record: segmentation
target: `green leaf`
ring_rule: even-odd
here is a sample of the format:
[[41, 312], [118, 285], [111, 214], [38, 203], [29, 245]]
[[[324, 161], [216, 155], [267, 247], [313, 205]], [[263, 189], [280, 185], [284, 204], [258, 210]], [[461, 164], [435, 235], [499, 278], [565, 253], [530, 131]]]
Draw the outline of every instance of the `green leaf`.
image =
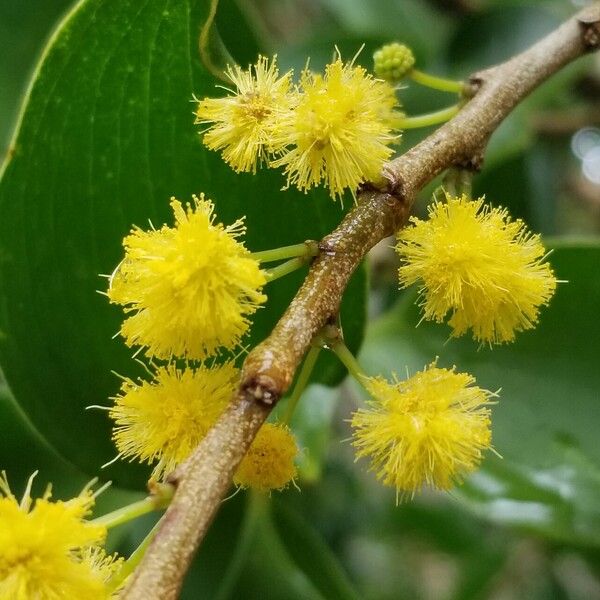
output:
[[448, 48], [448, 59], [457, 71], [464, 76], [472, 72], [505, 60], [524, 50], [558, 25], [561, 19], [553, 14], [546, 6], [503, 6], [489, 9], [481, 13], [470, 15], [461, 19]]
[[473, 373], [481, 387], [493, 390], [502, 389], [499, 403], [493, 409], [493, 429], [494, 447], [503, 457], [502, 462], [490, 455], [481, 469], [452, 494], [461, 498], [482, 517], [501, 523], [519, 526], [553, 538], [586, 545], [600, 546], [600, 447], [597, 442], [597, 425], [600, 421], [600, 371], [597, 366], [600, 353], [600, 323], [597, 312], [600, 301], [600, 244], [592, 242], [586, 245], [575, 243], [556, 244], [551, 260], [561, 283], [549, 307], [542, 309], [539, 326], [535, 330], [519, 334], [515, 344], [477, 350], [477, 343], [465, 337], [451, 340], [447, 326], [423, 322], [416, 328], [420, 318], [413, 293], [407, 293], [393, 310], [369, 328], [361, 358], [368, 373], [403, 373], [406, 366], [413, 373], [439, 356], [439, 366], [456, 365], [458, 370]]
[[291, 421], [291, 427], [301, 449], [298, 459], [298, 467], [302, 486], [304, 482], [308, 484], [318, 482], [321, 477], [324, 465], [331, 440], [331, 428], [332, 422], [339, 397], [339, 391], [319, 385], [310, 385], [303, 394], [296, 408]]
[[[198, 32], [208, 9], [208, 0], [141, 2], [125, 0], [116, 4], [95, 0], [83, 0], [76, 5], [50, 40], [29, 91], [14, 144], [14, 154], [5, 166], [0, 186], [0, 360], [10, 392], [38, 434], [85, 473], [93, 473], [116, 453], [110, 441], [110, 424], [104, 412], [83, 410], [87, 405], [108, 404], [107, 398], [118, 390], [119, 382], [110, 370], [131, 376], [144, 374], [120, 339], [113, 339], [123, 313], [95, 292], [107, 286], [99, 273], [110, 273], [122, 256], [121, 239], [133, 224], [172, 222], [168, 200], [173, 194], [183, 201], [202, 191], [215, 201], [219, 219], [228, 224], [246, 213], [248, 229], [247, 246], [255, 251], [322, 237], [342, 219], [341, 205], [331, 202], [322, 189], [306, 196], [293, 190], [281, 192], [282, 174], [265, 170], [257, 175], [235, 175], [215, 153], [204, 150], [193, 122], [191, 96], [220, 95], [198, 58]], [[291, 299], [303, 276], [298, 273], [268, 286], [269, 305], [257, 313], [248, 347], [265, 338]], [[361, 268], [355, 276], [345, 298], [342, 317], [346, 335], [354, 349], [360, 343], [365, 310], [365, 274]], [[140, 485], [148, 470], [116, 463], [106, 473], [122, 485]], [[334, 383], [344, 372], [332, 361], [320, 370], [322, 382]], [[241, 18], [235, 24], [240, 40], [253, 38]]]
[[246, 564], [240, 575], [238, 583], [230, 597], [266, 600], [325, 600], [316, 582], [311, 579], [294, 560], [284, 543], [285, 532], [280, 532], [275, 525], [272, 514], [270, 497], [263, 494], [256, 494], [251, 501], [259, 505], [254, 508], [259, 511], [250, 552], [248, 552]]
[[0, 80], [2, 84], [2, 92], [0, 96], [0, 162], [8, 152], [8, 136], [31, 68], [46, 38], [51, 27], [71, 3], [71, 0], [55, 0], [51, 3], [44, 0], [31, 0], [27, 2], [13, 2], [0, 0]]
[[359, 597], [335, 556], [326, 543], [308, 521], [283, 500], [275, 499], [272, 505], [273, 521], [279, 532], [280, 538], [289, 554], [323, 596], [329, 600], [355, 600]]

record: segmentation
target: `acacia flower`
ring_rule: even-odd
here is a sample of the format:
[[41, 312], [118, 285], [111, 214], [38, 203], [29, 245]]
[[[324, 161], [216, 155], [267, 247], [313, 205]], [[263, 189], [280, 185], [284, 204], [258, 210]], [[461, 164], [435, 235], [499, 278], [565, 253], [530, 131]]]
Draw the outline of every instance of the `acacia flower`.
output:
[[0, 477], [0, 600], [40, 600], [65, 598], [98, 600], [111, 598], [106, 582], [120, 566], [120, 560], [106, 556], [99, 546], [105, 539], [107, 528], [85, 521], [94, 504], [94, 496], [88, 488], [78, 496], [67, 501], [51, 501], [51, 491], [49, 486], [43, 496], [33, 501], [30, 494], [32, 477], [21, 500], [17, 500], [10, 489], [4, 472]]
[[332, 198], [340, 197], [347, 187], [354, 193], [359, 184], [365, 181], [378, 179], [384, 162], [393, 152], [388, 146], [399, 138], [393, 134], [393, 122], [400, 114], [393, 111], [397, 104], [394, 89], [386, 82], [375, 79], [363, 68], [350, 63], [344, 64], [339, 57], [332, 63], [327, 65], [324, 76], [306, 70], [302, 73], [296, 108], [282, 117], [280, 125], [275, 133], [276, 146], [286, 148], [283, 155], [272, 163], [273, 167], [284, 166], [288, 185], [295, 185], [301, 190], [306, 191], [324, 181], [328, 187]]
[[273, 490], [282, 490], [296, 477], [297, 471], [294, 460], [298, 452], [296, 441], [290, 430], [286, 425], [278, 423], [267, 423], [262, 426], [234, 475], [234, 483], [243, 488], [249, 487], [262, 492]]
[[473, 471], [481, 461], [482, 453], [491, 443], [489, 403], [494, 394], [473, 385], [476, 380], [470, 375], [436, 367], [435, 362], [405, 381], [394, 380], [391, 384], [381, 377], [364, 377], [363, 382], [372, 398], [367, 407], [354, 413], [352, 420], [353, 444], [357, 449], [357, 458], [367, 456], [371, 461], [371, 468], [384, 484], [395, 487], [399, 499], [413, 496], [420, 488], [427, 486], [447, 490], [467, 473]]
[[237, 172], [256, 172], [257, 163], [267, 161], [269, 152], [277, 151], [272, 142], [273, 133], [278, 126], [280, 116], [289, 110], [294, 96], [290, 94], [291, 78], [291, 70], [280, 77], [275, 56], [270, 64], [267, 57], [259, 57], [257, 63], [244, 71], [238, 66], [228, 67], [227, 75], [235, 87], [229, 96], [222, 98], [206, 98], [198, 102], [196, 113], [196, 124], [212, 123], [203, 134], [203, 143], [211, 150], [222, 150], [223, 159]]
[[179, 369], [173, 364], [156, 368], [153, 382], [124, 379], [119, 394], [113, 398], [114, 404], [109, 413], [115, 424], [112, 436], [121, 457], [137, 458], [140, 462], [150, 464], [156, 462], [152, 476], [158, 479], [174, 470], [176, 466], [186, 459], [216, 421], [228, 404], [238, 379], [238, 372], [231, 361], [222, 365], [202, 366], [196, 368]]
[[146, 349], [146, 354], [163, 358], [174, 356], [196, 359], [203, 359], [218, 352], [220, 346], [232, 350], [249, 328], [249, 318], [267, 298], [260, 290], [267, 280], [258, 263], [238, 239], [246, 232], [242, 219], [227, 227], [215, 223], [214, 204], [202, 196], [194, 198], [194, 205], [185, 207], [173, 197], [171, 204], [175, 218], [175, 226], [146, 231], [136, 228], [124, 239], [125, 257], [111, 277], [108, 295], [111, 302], [124, 305], [126, 313], [133, 313], [124, 322], [120, 330], [128, 346], [139, 345]]
[[557, 282], [550, 265], [544, 261], [546, 253], [538, 235], [531, 234], [521, 220], [512, 221], [507, 210], [485, 206], [483, 198], [473, 201], [464, 196], [454, 197], [448, 195], [446, 203], [436, 202], [429, 208], [429, 218], [426, 222], [412, 216], [410, 226], [399, 232], [397, 250], [402, 262], [399, 272], [401, 285], [405, 287], [418, 281], [420, 300], [424, 313], [424, 318], [442, 322], [448, 313], [453, 336], [459, 336], [472, 329], [474, 338], [483, 343], [502, 343], [514, 340], [515, 332], [533, 328], [538, 321], [539, 307], [548, 303], [555, 290]]

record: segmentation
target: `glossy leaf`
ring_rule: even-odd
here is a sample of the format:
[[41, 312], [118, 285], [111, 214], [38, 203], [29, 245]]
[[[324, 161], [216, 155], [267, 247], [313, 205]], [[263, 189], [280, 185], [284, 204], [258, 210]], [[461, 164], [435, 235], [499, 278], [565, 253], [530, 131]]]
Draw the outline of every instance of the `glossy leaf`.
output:
[[[214, 152], [204, 150], [193, 122], [191, 97], [221, 94], [199, 61], [197, 35], [207, 11], [208, 0], [106, 3], [99, 0], [84, 0], [78, 3], [56, 32], [46, 50], [26, 100], [11, 159], [7, 162], [0, 184], [0, 358], [10, 393], [41, 437], [85, 472], [93, 473], [116, 453], [110, 441], [110, 423], [103, 412], [82, 410], [88, 405], [105, 404], [120, 384], [110, 370], [134, 377], [143, 373], [119, 338], [113, 339], [123, 313], [96, 292], [107, 285], [97, 274], [111, 272], [123, 253], [119, 242], [133, 224], [172, 222], [168, 200], [173, 194], [184, 201], [202, 190], [215, 201], [219, 218], [226, 224], [247, 214], [247, 246], [256, 251], [323, 236], [341, 220], [342, 210], [321, 190], [306, 196], [292, 190], [280, 192], [283, 180], [280, 172], [235, 175]], [[283, 311], [302, 279], [299, 273], [268, 286], [269, 304], [257, 314], [249, 346], [264, 338]], [[365, 277], [360, 269], [348, 290], [341, 316], [347, 336], [354, 348], [359, 344], [364, 317]], [[140, 485], [143, 473], [128, 465], [114, 465], [106, 474], [126, 485]], [[320, 381], [335, 382], [343, 372], [332, 360], [319, 368]], [[245, 24], [238, 19], [238, 37], [251, 39]]]
[[272, 506], [273, 521], [279, 532], [280, 539], [295, 562], [311, 580], [316, 588], [329, 600], [355, 600], [359, 597], [333, 553], [319, 534], [304, 517], [283, 501], [275, 499]]

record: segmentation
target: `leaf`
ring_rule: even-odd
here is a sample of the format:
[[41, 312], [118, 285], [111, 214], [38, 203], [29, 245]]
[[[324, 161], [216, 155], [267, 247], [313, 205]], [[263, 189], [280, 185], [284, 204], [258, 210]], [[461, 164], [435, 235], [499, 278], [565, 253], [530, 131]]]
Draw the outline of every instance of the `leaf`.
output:
[[499, 404], [492, 409], [494, 447], [504, 457], [501, 462], [490, 454], [479, 471], [453, 493], [484, 518], [529, 529], [552, 538], [587, 545], [600, 545], [600, 447], [597, 442], [597, 425], [600, 421], [600, 372], [597, 361], [600, 354], [600, 323], [597, 312], [600, 301], [600, 244], [593, 241], [586, 245], [577, 242], [556, 244], [551, 260], [561, 283], [549, 307], [542, 309], [539, 326], [533, 331], [519, 333], [515, 344], [477, 350], [477, 343], [468, 338], [450, 339], [448, 326], [422, 322], [417, 328], [420, 317], [414, 303], [414, 293], [407, 293], [393, 310], [370, 327], [361, 357], [367, 373], [403, 373], [406, 366], [412, 374], [439, 355], [439, 366], [456, 365], [458, 370], [473, 373], [481, 387], [493, 390], [502, 389]]
[[490, 9], [461, 19], [450, 42], [447, 55], [450, 62], [458, 72], [464, 75], [501, 62], [522, 51], [551, 31], [559, 24], [561, 19], [553, 14], [547, 7], [537, 6], [490, 7]]
[[359, 597], [335, 556], [326, 543], [308, 521], [283, 500], [275, 499], [272, 505], [273, 520], [281, 539], [289, 554], [323, 596], [329, 600], [355, 600]]
[[27, 3], [17, 2], [0, 2], [0, 80], [2, 84], [2, 94], [0, 94], [0, 163], [8, 152], [8, 137], [29, 72], [52, 25], [71, 3], [71, 0], [57, 0], [50, 2], [43, 0], [31, 0]]
[[310, 385], [304, 392], [294, 412], [291, 422], [291, 427], [298, 442], [300, 452], [297, 460], [301, 483], [315, 483], [320, 480], [331, 440], [331, 428], [332, 422], [339, 397], [339, 391], [320, 385]]
[[[256, 175], [235, 175], [215, 153], [205, 150], [193, 125], [191, 97], [222, 94], [200, 64], [197, 47], [199, 29], [207, 12], [208, 0], [141, 2], [125, 0], [116, 4], [93, 0], [81, 0], [74, 8], [51, 39], [30, 88], [14, 142], [14, 154], [5, 166], [0, 188], [0, 362], [10, 392], [38, 434], [85, 473], [96, 473], [99, 465], [116, 455], [110, 440], [110, 424], [104, 412], [82, 410], [89, 405], [106, 405], [120, 385], [111, 370], [134, 377], [143, 373], [119, 338], [112, 339], [124, 315], [95, 291], [105, 289], [106, 281], [97, 274], [110, 273], [122, 255], [121, 240], [133, 224], [172, 222], [168, 200], [173, 194], [183, 201], [202, 191], [215, 201], [219, 219], [228, 224], [246, 213], [248, 226], [247, 247], [256, 251], [322, 237], [342, 219], [341, 205], [331, 202], [322, 189], [306, 196], [293, 190], [281, 193], [282, 173], [264, 171]], [[257, 313], [248, 347], [265, 338], [291, 299], [303, 276], [299, 273], [268, 286], [269, 305]], [[355, 349], [360, 342], [365, 310], [365, 274], [359, 269], [346, 295], [342, 316], [347, 338]], [[149, 471], [116, 463], [105, 472], [122, 485], [139, 486]], [[333, 362], [321, 368], [321, 382], [334, 383], [344, 371]], [[240, 19], [235, 26], [240, 40], [252, 37]]]
[[247, 555], [247, 560], [236, 587], [230, 597], [266, 600], [286, 600], [290, 599], [315, 600], [325, 600], [316, 583], [295, 562], [284, 544], [283, 536], [286, 532], [279, 532], [274, 523], [270, 498], [263, 494], [257, 494], [251, 501], [259, 504], [258, 508], [259, 512], [250, 551]]

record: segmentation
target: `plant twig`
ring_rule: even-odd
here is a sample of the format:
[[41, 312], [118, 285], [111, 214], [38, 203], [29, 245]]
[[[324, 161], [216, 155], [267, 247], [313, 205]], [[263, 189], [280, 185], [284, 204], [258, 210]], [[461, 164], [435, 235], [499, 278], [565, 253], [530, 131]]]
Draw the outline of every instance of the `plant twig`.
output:
[[172, 475], [170, 481], [178, 489], [145, 556], [122, 596], [125, 600], [175, 600], [192, 557], [230, 486], [232, 476], [255, 435], [273, 407], [291, 384], [294, 374], [316, 333], [337, 315], [344, 290], [352, 273], [372, 246], [405, 224], [417, 192], [444, 169], [454, 166], [477, 168], [481, 163], [483, 151], [491, 134], [518, 103], [545, 80], [566, 64], [600, 45], [600, 4], [595, 2], [529, 49], [504, 63], [473, 75], [467, 85], [472, 98], [455, 117], [419, 144], [384, 167], [385, 185], [378, 188], [366, 187], [359, 193], [357, 204], [347, 215], [337, 229], [319, 243], [320, 253], [315, 259], [301, 288], [270, 336], [249, 354], [244, 364], [240, 385], [228, 409], [192, 454]]

